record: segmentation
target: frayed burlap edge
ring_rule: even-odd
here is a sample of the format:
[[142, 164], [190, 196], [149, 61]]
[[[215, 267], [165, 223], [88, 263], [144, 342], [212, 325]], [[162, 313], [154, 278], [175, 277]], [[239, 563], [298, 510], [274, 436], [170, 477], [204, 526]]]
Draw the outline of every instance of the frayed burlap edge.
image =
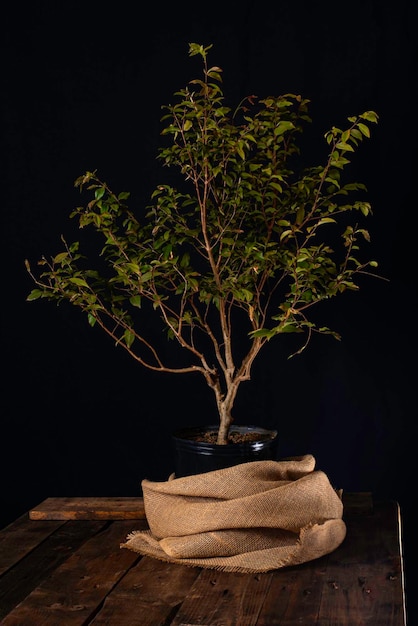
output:
[[151, 531], [134, 531], [128, 535], [126, 543], [121, 543], [120, 547], [129, 549], [144, 556], [148, 556], [164, 562], [176, 563], [191, 567], [205, 568], [228, 572], [253, 573], [263, 573], [277, 569], [298, 565], [321, 557], [334, 551], [343, 541], [346, 535], [346, 526], [343, 520], [329, 520], [321, 524], [317, 524], [301, 529], [300, 534], [291, 548], [284, 553], [282, 548], [270, 548], [226, 557], [194, 558], [175, 558], [168, 556], [166, 552], [160, 548], [159, 542], [152, 535]]

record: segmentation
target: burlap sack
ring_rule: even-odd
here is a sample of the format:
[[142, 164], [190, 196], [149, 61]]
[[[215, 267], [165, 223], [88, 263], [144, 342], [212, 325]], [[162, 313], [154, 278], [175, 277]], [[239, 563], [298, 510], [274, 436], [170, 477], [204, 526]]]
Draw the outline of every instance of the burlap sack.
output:
[[322, 471], [315, 470], [315, 459], [311, 454], [282, 461], [261, 461], [245, 463], [229, 468], [183, 478], [171, 478], [165, 482], [153, 482], [145, 479], [142, 483], [145, 511], [150, 530], [131, 532], [121, 547], [166, 561], [201, 567], [240, 572], [263, 572], [312, 560], [331, 552], [341, 544], [346, 534], [346, 526], [342, 519], [343, 509], [341, 498]]

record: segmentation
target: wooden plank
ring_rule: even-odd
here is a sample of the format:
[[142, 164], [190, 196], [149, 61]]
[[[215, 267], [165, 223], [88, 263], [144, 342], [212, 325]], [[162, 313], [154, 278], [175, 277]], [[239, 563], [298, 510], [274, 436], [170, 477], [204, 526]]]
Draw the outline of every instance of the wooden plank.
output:
[[[105, 599], [126, 573], [141, 557], [132, 551], [120, 548], [120, 543], [126, 540], [126, 536], [139, 525], [146, 526], [146, 522], [119, 521], [102, 526], [102, 530], [69, 556], [59, 567], [54, 569], [31, 593], [8, 613], [1, 622], [1, 626], [30, 626], [34, 625], [51, 626], [63, 625], [68, 626], [84, 626], [95, 616]], [[44, 562], [34, 565], [34, 569], [45, 566]], [[51, 556], [51, 549], [45, 554]], [[77, 526], [84, 522], [76, 521]], [[93, 522], [86, 524], [92, 526]]]
[[44, 521], [34, 525], [29, 524], [28, 519], [28, 515], [24, 514], [11, 524], [0, 531], [0, 575], [4, 574], [7, 570], [11, 568], [35, 548], [50, 535], [64, 524], [64, 522]]
[[392, 560], [385, 563], [366, 563], [344, 567], [330, 563], [327, 569], [327, 580], [323, 587], [323, 593], [321, 599], [321, 618], [325, 618], [331, 624], [342, 626], [350, 626], [364, 623], [370, 626], [380, 626], [385, 623], [394, 626], [405, 626], [405, 619], [402, 599], [397, 597], [396, 589], [399, 587], [396, 576], [392, 578], [394, 564]]
[[354, 515], [347, 518], [346, 522], [347, 528], [347, 538], [338, 549], [337, 556], [347, 562], [373, 562], [377, 560], [384, 560], [395, 557], [401, 562], [401, 534], [399, 504], [394, 501], [374, 502], [373, 512], [359, 516]]
[[[11, 555], [19, 554], [19, 561], [2, 576], [0, 582], [0, 620], [10, 611], [67, 559], [69, 555], [87, 540], [105, 527], [106, 522], [71, 522], [59, 524], [51, 521], [41, 521], [34, 524], [28, 521], [26, 515], [26, 526], [22, 528], [18, 524], [16, 536], [2, 534], [2, 538], [0, 557], [9, 546]], [[20, 550], [18, 543], [22, 543]], [[7, 539], [11, 540], [10, 545]]]
[[396, 503], [375, 504], [371, 513], [362, 516], [354, 515], [347, 520], [347, 536], [344, 542], [332, 553], [312, 562], [274, 572], [268, 594], [262, 608], [257, 626], [295, 626], [297, 616], [303, 619], [303, 624], [331, 624], [335, 626], [351, 626], [355, 624], [405, 626], [406, 622], [402, 579], [402, 564], [399, 545], [396, 537], [397, 517]]
[[[61, 520], [76, 519], [80, 520], [99, 519], [115, 520], [132, 519], [146, 519], [143, 497], [50, 497], [29, 511], [29, 520]], [[357, 513], [361, 514], [373, 508], [372, 500], [370, 492], [352, 494], [348, 493], [343, 495], [344, 506], [347, 514]]]
[[373, 511], [373, 498], [371, 492], [343, 492], [342, 497], [344, 508], [344, 515], [362, 515]]
[[128, 626], [152, 626], [172, 624], [172, 620], [189, 591], [191, 586], [200, 573], [200, 569], [177, 564], [163, 562], [149, 557], [145, 557], [130, 570], [113, 591], [106, 599], [103, 606], [90, 624], [97, 626], [106, 626], [110, 624]]
[[142, 497], [52, 497], [47, 499], [29, 511], [29, 518], [32, 520], [107, 520], [114, 520], [145, 519], [145, 511]]
[[326, 588], [322, 597], [322, 611], [331, 621], [344, 626], [363, 621], [371, 626], [379, 626], [383, 624], [390, 624], [394, 626], [405, 626], [406, 620], [399, 506], [395, 501], [374, 502], [373, 512], [360, 518], [354, 516], [347, 521], [347, 537], [340, 549], [329, 555], [327, 574], [333, 585]]
[[258, 623], [258, 617], [265, 598], [270, 586], [272, 574], [270, 573], [249, 575], [240, 573], [222, 572], [207, 569], [202, 571], [191, 588], [187, 597], [182, 604], [177, 614], [171, 624], [173, 626], [182, 626], [200, 624], [207, 626], [254, 626]]
[[[285, 626], [300, 624], [312, 626], [319, 624], [329, 624], [326, 620], [319, 619], [321, 598], [326, 570], [327, 556], [317, 560], [291, 567], [279, 569], [273, 572], [270, 586], [256, 626]], [[332, 626], [337, 626], [337, 623], [331, 622]]]

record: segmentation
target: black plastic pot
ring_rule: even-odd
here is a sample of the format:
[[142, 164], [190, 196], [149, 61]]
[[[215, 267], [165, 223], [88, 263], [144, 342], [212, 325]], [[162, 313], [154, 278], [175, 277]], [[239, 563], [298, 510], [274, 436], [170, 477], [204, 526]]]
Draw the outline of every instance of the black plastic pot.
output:
[[275, 460], [277, 452], [277, 431], [253, 426], [233, 426], [231, 430], [239, 433], [256, 432], [259, 436], [258, 440], [242, 443], [231, 443], [224, 445], [209, 443], [197, 440], [202, 434], [208, 431], [217, 431], [218, 426], [204, 426], [198, 427], [183, 428], [173, 433], [174, 460], [175, 478], [188, 476], [233, 466], [241, 463], [260, 460]]

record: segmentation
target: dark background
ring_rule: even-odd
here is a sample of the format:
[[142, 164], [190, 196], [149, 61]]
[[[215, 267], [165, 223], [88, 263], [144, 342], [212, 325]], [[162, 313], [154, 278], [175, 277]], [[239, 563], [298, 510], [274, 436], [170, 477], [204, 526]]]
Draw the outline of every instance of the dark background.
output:
[[348, 491], [372, 491], [375, 497], [398, 500], [403, 515], [407, 585], [416, 574], [413, 529], [416, 412], [416, 323], [417, 285], [415, 267], [417, 46], [411, 2], [383, 3], [369, 0], [341, 3], [282, 0], [262, 4], [247, 0], [239, 3], [213, 2], [198, 8], [189, 2], [165, 6], [155, 3], [142, 15], [133, 5], [121, 2], [114, 5], [41, 2], [9, 7], [3, 20], [2, 41], [1, 149], [5, 160], [1, 168], [2, 245], [1, 312], [2, 381], [0, 527], [49, 496], [140, 495], [141, 479], [165, 480], [172, 470], [170, 431], [179, 426], [214, 422], [212, 399], [201, 380], [153, 374], [141, 369], [97, 331], [91, 329], [76, 309], [42, 302], [26, 303], [26, 297], [32, 286], [23, 262], [60, 251], [60, 233], [70, 234], [75, 226], [67, 217], [80, 200], [73, 181], [87, 170], [97, 169], [114, 191], [129, 190], [140, 209], [163, 176], [155, 159], [160, 140], [161, 105], [170, 102], [173, 92], [201, 73], [201, 60], [188, 58], [188, 42], [214, 44], [209, 61], [223, 68], [224, 90], [231, 106], [250, 94], [265, 95], [293, 92], [310, 98], [315, 142], [332, 125], [342, 125], [346, 117], [373, 108], [381, 119], [353, 160], [353, 177], [366, 184], [375, 215], [366, 223], [372, 237], [369, 254], [380, 261], [379, 271], [390, 281], [366, 280], [360, 292], [330, 302], [323, 321], [342, 334], [342, 342], [322, 336], [301, 356], [287, 362], [286, 344], [272, 342], [256, 364], [253, 381], [243, 388], [235, 420], [278, 428], [281, 455], [312, 453], [335, 486]]

